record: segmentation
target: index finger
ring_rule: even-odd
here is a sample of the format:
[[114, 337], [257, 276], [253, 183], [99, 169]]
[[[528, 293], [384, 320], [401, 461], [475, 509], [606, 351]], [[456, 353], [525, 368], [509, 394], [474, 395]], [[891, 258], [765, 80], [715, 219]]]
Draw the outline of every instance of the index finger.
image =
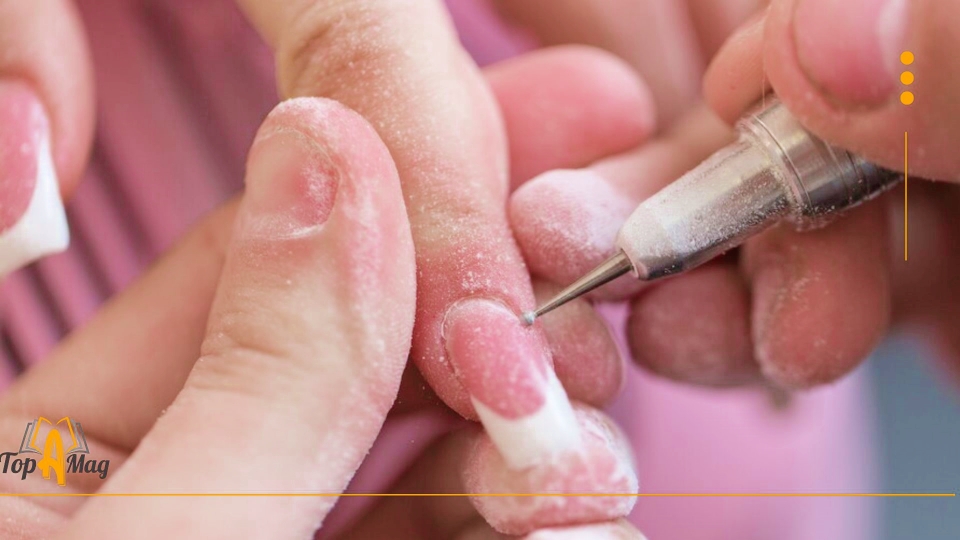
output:
[[[416, 247], [418, 290], [412, 357], [429, 383], [446, 403], [465, 416], [477, 418], [479, 402], [489, 414], [481, 418], [491, 432], [512, 433], [500, 438], [502, 452], [514, 453], [512, 463], [519, 465], [570, 443], [577, 427], [567, 397], [553, 375], [550, 354], [540, 330], [522, 327], [519, 315], [535, 305], [529, 277], [507, 223], [505, 203], [508, 190], [506, 141], [496, 106], [477, 69], [462, 49], [440, 1], [344, 0], [340, 2], [240, 0], [240, 4], [276, 51], [280, 89], [285, 96], [317, 95], [336, 99], [362, 114], [378, 132], [396, 162]], [[514, 441], [518, 420], [540, 422], [538, 432], [550, 435], [526, 445]], [[444, 340], [444, 331], [456, 337], [455, 347]], [[499, 358], [495, 366], [489, 363], [491, 354]]]

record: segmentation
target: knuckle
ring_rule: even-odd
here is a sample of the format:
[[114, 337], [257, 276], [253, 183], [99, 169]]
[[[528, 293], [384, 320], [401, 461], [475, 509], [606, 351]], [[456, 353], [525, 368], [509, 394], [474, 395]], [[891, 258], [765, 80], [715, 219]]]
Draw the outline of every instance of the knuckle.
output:
[[300, 354], [291, 341], [273, 339], [268, 329], [252, 320], [248, 313], [232, 312], [221, 312], [212, 323], [201, 345], [200, 355], [189, 381], [190, 386], [202, 390], [224, 391], [249, 397], [268, 399], [310, 376], [310, 367], [304, 360], [308, 355]]
[[338, 2], [314, 2], [296, 19], [277, 47], [277, 61], [281, 89], [286, 97], [310, 95], [331, 96], [340, 88], [360, 77], [372, 77], [394, 65], [394, 61], [405, 57], [400, 30], [405, 24], [413, 0], [346, 0]]

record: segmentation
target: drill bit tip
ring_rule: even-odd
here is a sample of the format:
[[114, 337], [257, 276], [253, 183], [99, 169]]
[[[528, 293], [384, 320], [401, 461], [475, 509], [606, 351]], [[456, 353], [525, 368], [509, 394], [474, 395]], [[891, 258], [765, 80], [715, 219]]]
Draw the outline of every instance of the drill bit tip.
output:
[[523, 321], [526, 326], [531, 326], [534, 322], [537, 316], [535, 312], [531, 311], [523, 313], [522, 318]]
[[611, 257], [562, 291], [532, 312], [523, 314], [524, 321], [528, 321], [529, 326], [536, 318], [565, 304], [570, 301], [623, 275], [628, 273], [633, 269], [628, 257], [620, 250], [616, 255]]

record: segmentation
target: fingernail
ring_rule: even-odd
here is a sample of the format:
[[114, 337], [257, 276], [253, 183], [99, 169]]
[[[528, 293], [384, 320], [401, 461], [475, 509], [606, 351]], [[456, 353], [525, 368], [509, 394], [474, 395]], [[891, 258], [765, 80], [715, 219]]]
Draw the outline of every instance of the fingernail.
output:
[[320, 146], [305, 134], [295, 129], [267, 128], [270, 130], [258, 135], [251, 149], [248, 163], [244, 201], [238, 220], [238, 229], [245, 238], [279, 239], [304, 237], [319, 231], [333, 209], [339, 185], [339, 170]]
[[0, 80], [0, 277], [44, 256], [63, 251], [69, 245], [69, 232], [51, 152], [49, 123], [41, 101], [25, 83]]
[[480, 420], [509, 467], [515, 469], [522, 469], [542, 463], [552, 456], [578, 447], [581, 441], [578, 424], [569, 400], [550, 365], [546, 345], [535, 329], [523, 326], [518, 315], [499, 302], [483, 299], [467, 299], [454, 304], [447, 312], [443, 326], [443, 334], [447, 355], [459, 379], [469, 393]]
[[897, 87], [897, 63], [905, 37], [907, 6], [907, 0], [801, 0], [795, 9], [793, 23], [794, 39], [799, 62], [811, 81], [843, 105], [877, 105], [889, 98]]

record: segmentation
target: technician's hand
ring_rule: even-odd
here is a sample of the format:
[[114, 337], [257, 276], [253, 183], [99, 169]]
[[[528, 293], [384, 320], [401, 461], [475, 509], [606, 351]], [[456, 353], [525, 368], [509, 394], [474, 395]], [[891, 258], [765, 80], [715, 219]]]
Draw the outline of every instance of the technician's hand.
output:
[[[858, 209], [822, 230], [800, 234], [785, 226], [768, 231], [729, 256], [687, 274], [647, 287], [625, 278], [595, 296], [610, 299], [632, 299], [628, 335], [634, 359], [655, 372], [679, 380], [721, 386], [769, 381], [786, 388], [806, 387], [834, 380], [858, 365], [886, 331], [893, 313], [898, 319], [925, 325], [953, 355], [960, 357], [957, 326], [958, 289], [950, 269], [957, 265], [955, 245], [960, 234], [955, 216], [959, 196], [952, 186], [910, 183], [910, 262], [903, 263], [902, 191]], [[951, 32], [940, 26], [958, 19], [954, 2], [887, 2], [891, 6], [909, 6], [906, 13], [879, 12], [883, 2], [823, 2], [801, 0], [776, 2], [728, 41], [704, 77], [710, 106], [731, 122], [770, 85], [808, 127], [831, 141], [896, 170], [903, 167], [903, 131], [910, 131], [910, 174], [956, 179], [960, 170], [957, 154], [948, 148], [960, 131], [960, 110], [952, 96], [960, 74], [948, 55]], [[548, 173], [522, 187], [510, 202], [517, 238], [534, 273], [556, 282], [568, 282], [612, 253], [615, 230], [636, 205], [730, 140], [731, 132], [708, 111], [692, 112], [658, 140], [630, 154], [600, 161], [586, 170]], [[900, 104], [899, 72], [909, 69], [917, 80], [908, 88], [918, 97], [912, 106]], [[908, 68], [898, 62], [901, 50], [911, 50], [918, 60]], [[567, 220], [563, 237], [548, 226], [558, 215]]]
[[[837, 376], [857, 364], [885, 330], [892, 310], [893, 319], [926, 333], [938, 350], [960, 374], [960, 287], [955, 277], [960, 258], [960, 187], [960, 156], [955, 147], [960, 135], [960, 64], [952, 52], [960, 45], [960, 3], [953, 1], [881, 1], [775, 0], [764, 17], [739, 31], [721, 51], [705, 78], [707, 101], [728, 121], [758, 96], [764, 80], [807, 127], [825, 139], [891, 169], [904, 170], [904, 132], [909, 137], [909, 261], [904, 261], [904, 200], [902, 188], [851, 214], [826, 230], [800, 235], [784, 229], [769, 232], [745, 251], [745, 268], [754, 280], [773, 284], [753, 292], [754, 301], [770, 307], [767, 317], [754, 314], [756, 340], [769, 351], [764, 367], [771, 374], [785, 374], [788, 382], [803, 384]], [[900, 61], [901, 52], [912, 51], [915, 61], [908, 66]], [[916, 98], [911, 105], [902, 104], [900, 94], [909, 90]], [[907, 86], [901, 82], [901, 73], [909, 71], [915, 80]], [[931, 184], [920, 177], [946, 181]]]

